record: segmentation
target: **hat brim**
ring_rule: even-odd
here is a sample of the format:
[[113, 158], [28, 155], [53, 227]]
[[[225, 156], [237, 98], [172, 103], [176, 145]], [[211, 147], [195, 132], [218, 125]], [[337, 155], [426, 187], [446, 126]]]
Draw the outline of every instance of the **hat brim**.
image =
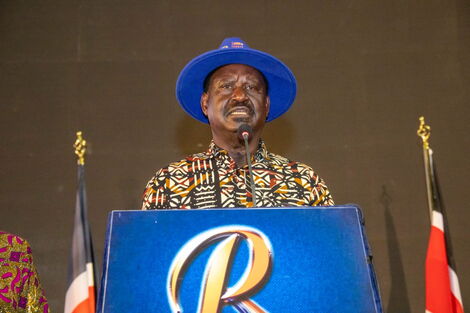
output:
[[200, 100], [204, 87], [204, 81], [209, 73], [221, 66], [231, 64], [244, 64], [253, 67], [262, 73], [268, 82], [268, 94], [270, 98], [270, 110], [266, 121], [271, 121], [280, 116], [288, 110], [294, 101], [296, 94], [296, 81], [294, 76], [288, 67], [278, 59], [266, 53], [250, 48], [228, 48], [209, 51], [197, 57], [188, 63], [181, 72], [177, 81], [176, 88], [176, 96], [183, 109], [194, 118], [205, 123], [209, 122], [206, 116], [204, 115], [200, 105]]

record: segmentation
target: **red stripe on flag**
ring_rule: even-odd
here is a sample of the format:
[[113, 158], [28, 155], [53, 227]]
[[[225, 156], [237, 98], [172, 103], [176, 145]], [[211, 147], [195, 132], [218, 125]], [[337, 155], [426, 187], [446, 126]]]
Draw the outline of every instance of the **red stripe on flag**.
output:
[[452, 296], [450, 286], [449, 272], [447, 260], [446, 248], [444, 234], [441, 230], [433, 226], [431, 229], [426, 260], [426, 310], [437, 313], [456, 313], [452, 308]]
[[95, 301], [95, 290], [94, 286], [90, 286], [88, 287], [89, 297], [88, 301], [89, 305], [89, 312], [91, 313], [95, 313], [96, 304]]
[[460, 302], [454, 295], [453, 293], [451, 299], [452, 300], [452, 304], [453, 312], [458, 313], [464, 313], [462, 304]]
[[90, 305], [91, 307], [90, 299], [86, 299], [77, 306], [75, 308], [72, 312], [73, 313], [90, 313], [95, 311], [90, 311]]
[[95, 311], [95, 298], [94, 294], [95, 294], [94, 290], [94, 286], [90, 286], [88, 289], [89, 293], [89, 298], [88, 298], [80, 303], [73, 309], [72, 313], [94, 313]]

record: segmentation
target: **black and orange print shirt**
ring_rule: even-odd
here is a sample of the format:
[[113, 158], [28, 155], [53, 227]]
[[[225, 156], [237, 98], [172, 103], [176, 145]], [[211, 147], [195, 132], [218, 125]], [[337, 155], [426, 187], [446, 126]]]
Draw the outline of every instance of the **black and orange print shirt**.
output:
[[[168, 166], [160, 169], [148, 183], [144, 193], [142, 210], [158, 209], [185, 209], [208, 208], [240, 208], [253, 206], [248, 168], [247, 166], [239, 168], [227, 152], [211, 142], [209, 148], [206, 152], [192, 155], [178, 162], [172, 163]], [[269, 153], [261, 140], [258, 149], [252, 158], [252, 167], [256, 189], [256, 195], [258, 206], [263, 207], [310, 206], [330, 206], [334, 203], [329, 191], [323, 180], [315, 174], [311, 167], [298, 162], [291, 161], [281, 156]]]

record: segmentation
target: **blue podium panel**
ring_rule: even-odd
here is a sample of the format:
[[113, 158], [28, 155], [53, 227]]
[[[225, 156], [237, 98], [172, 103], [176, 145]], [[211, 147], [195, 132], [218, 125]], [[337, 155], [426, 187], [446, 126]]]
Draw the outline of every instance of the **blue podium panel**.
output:
[[203, 313], [280, 312], [284, 313], [327, 312], [355, 313], [382, 312], [380, 300], [368, 246], [363, 227], [360, 209], [352, 206], [342, 207], [184, 210], [137, 211], [114, 211], [110, 213], [106, 240], [102, 279], [98, 302], [98, 312], [172, 312]]

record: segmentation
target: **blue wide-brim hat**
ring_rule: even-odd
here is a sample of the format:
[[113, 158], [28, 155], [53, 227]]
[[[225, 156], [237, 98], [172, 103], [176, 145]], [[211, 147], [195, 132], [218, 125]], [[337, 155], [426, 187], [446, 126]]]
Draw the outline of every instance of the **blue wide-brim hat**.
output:
[[268, 84], [268, 94], [270, 98], [270, 110], [266, 121], [272, 121], [287, 111], [293, 103], [296, 96], [296, 80], [293, 74], [285, 64], [276, 58], [264, 52], [250, 48], [246, 43], [239, 38], [225, 38], [218, 49], [207, 52], [198, 56], [192, 60], [184, 67], [179, 76], [176, 85], [176, 96], [183, 109], [194, 118], [205, 123], [209, 122], [206, 116], [204, 115], [200, 105], [201, 96], [204, 90], [204, 82], [208, 74], [222, 66], [230, 64], [244, 64], [253, 67], [263, 74]]

